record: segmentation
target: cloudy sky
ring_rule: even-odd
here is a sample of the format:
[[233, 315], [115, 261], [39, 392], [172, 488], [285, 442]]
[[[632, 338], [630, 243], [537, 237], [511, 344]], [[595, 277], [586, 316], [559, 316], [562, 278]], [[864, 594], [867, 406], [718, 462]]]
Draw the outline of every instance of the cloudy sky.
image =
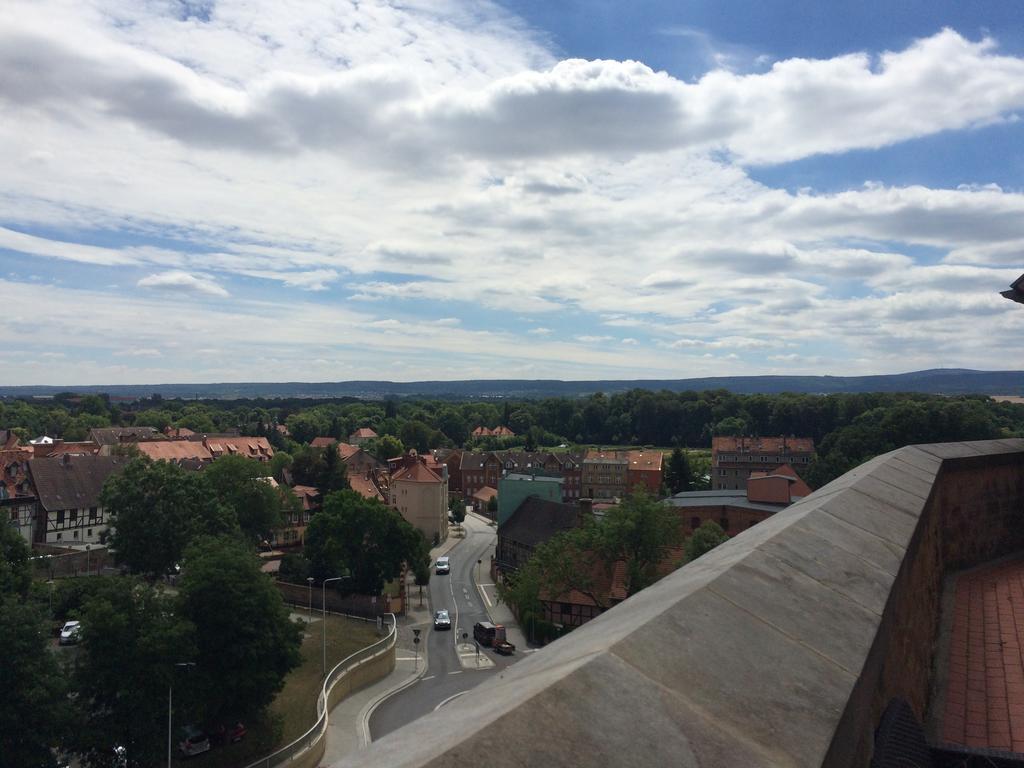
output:
[[778, 0], [507, 0], [266, 0], [3, 0], [0, 14], [0, 384], [45, 384], [497, 378], [638, 378], [771, 373], [853, 374], [898, 372], [932, 367], [1019, 368], [1024, 309], [998, 296], [1024, 267], [1024, 5], [1003, 0], [803, 3]]

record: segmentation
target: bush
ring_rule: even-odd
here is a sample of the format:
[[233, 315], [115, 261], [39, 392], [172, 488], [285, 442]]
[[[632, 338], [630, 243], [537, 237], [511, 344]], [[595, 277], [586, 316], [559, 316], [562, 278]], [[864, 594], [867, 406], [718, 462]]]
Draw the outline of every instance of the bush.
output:
[[310, 563], [307, 558], [299, 554], [290, 553], [284, 555], [281, 560], [278, 576], [279, 580], [293, 584], [305, 584], [307, 578], [310, 574]]

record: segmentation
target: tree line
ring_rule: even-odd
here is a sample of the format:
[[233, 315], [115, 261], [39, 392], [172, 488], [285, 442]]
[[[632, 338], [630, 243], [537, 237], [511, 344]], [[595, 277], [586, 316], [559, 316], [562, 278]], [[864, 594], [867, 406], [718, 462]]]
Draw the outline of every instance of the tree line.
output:
[[[344, 441], [359, 427], [372, 427], [380, 437], [370, 448], [377, 457], [386, 459], [411, 448], [421, 452], [441, 446], [488, 450], [507, 448], [548, 448], [564, 445], [638, 445], [707, 448], [715, 435], [794, 435], [814, 438], [819, 456], [807, 479], [815, 486], [875, 453], [912, 442], [976, 439], [1024, 435], [1024, 405], [996, 402], [984, 396], [944, 396], [901, 393], [736, 395], [725, 390], [677, 392], [636, 389], [611, 395], [597, 393], [585, 398], [548, 398], [532, 400], [464, 401], [417, 399], [361, 401], [350, 398], [326, 401], [301, 400], [189, 401], [148, 398], [129, 404], [112, 404], [101, 395], [59, 396], [42, 404], [17, 399], [0, 401], [0, 428], [14, 429], [25, 438], [45, 433], [70, 440], [84, 438], [89, 426], [129, 425], [185, 427], [202, 433], [237, 429], [244, 434], [266, 435], [275, 448], [294, 456], [315, 437], [328, 436]], [[474, 427], [506, 425], [517, 434], [514, 438], [472, 437]], [[285, 424], [290, 438], [275, 428]]]

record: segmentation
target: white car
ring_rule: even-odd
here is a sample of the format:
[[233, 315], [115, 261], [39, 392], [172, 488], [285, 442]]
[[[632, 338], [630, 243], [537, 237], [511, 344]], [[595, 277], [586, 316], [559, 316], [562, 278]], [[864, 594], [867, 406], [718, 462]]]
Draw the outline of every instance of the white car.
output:
[[65, 622], [60, 631], [59, 642], [60, 645], [68, 645], [78, 643], [80, 639], [81, 627], [81, 622], [76, 620]]
[[437, 559], [435, 565], [435, 573], [441, 575], [450, 573], [450, 558], [447, 556], [442, 556]]

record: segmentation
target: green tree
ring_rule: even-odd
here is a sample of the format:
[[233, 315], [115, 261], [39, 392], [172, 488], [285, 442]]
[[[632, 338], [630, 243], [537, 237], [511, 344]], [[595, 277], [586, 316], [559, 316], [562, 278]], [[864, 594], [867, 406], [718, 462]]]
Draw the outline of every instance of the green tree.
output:
[[617, 505], [609, 510], [600, 526], [600, 551], [606, 562], [625, 560], [627, 567], [626, 593], [630, 596], [643, 589], [658, 579], [657, 571], [671, 549], [679, 545], [682, 537], [678, 514], [673, 508], [656, 500], [640, 487], [632, 494], [627, 496]]
[[5, 693], [0, 713], [0, 768], [22, 768], [26, 766], [49, 768], [57, 766], [52, 749], [61, 746], [68, 728], [72, 721], [65, 677], [58, 667], [56, 656], [51, 650], [41, 617], [33, 607], [0, 595], [0, 643], [5, 657], [0, 667], [0, 690]]
[[403, 444], [408, 447], [415, 448], [418, 453], [426, 453], [430, 450], [433, 434], [436, 431], [424, 422], [416, 420], [409, 420], [402, 425], [399, 435]]
[[142, 456], [129, 462], [123, 472], [108, 478], [101, 495], [101, 503], [108, 511], [113, 530], [108, 539], [118, 563], [125, 565], [133, 572], [155, 577], [169, 573], [181, 560], [186, 546], [197, 536], [234, 532], [239, 528], [232, 512], [221, 504], [204, 474], [197, 473], [163, 461], [154, 462]]
[[347, 466], [342, 462], [337, 446], [333, 445], [323, 450], [323, 464], [318, 482], [315, 486], [325, 495], [337, 491], [351, 489], [350, 483], [347, 478]]
[[306, 579], [310, 574], [310, 562], [306, 557], [300, 554], [288, 553], [282, 557], [278, 574], [278, 578], [282, 581], [288, 583], [301, 585], [306, 583]]
[[270, 472], [277, 482], [281, 483], [285, 483], [284, 471], [291, 468], [293, 461], [293, 457], [288, 453], [282, 450], [275, 453], [270, 462]]
[[707, 520], [689, 537], [685, 544], [685, 555], [687, 563], [695, 560], [729, 539], [719, 524], [712, 520]]
[[257, 542], [269, 538], [272, 530], [280, 526], [282, 522], [282, 498], [277, 489], [270, 484], [264, 476], [265, 468], [260, 463], [239, 455], [224, 455], [213, 462], [204, 473], [219, 502], [233, 513], [245, 538], [251, 542]]
[[488, 499], [487, 506], [487, 510], [489, 514], [493, 517], [497, 513], [498, 509], [498, 501], [497, 494]]
[[4, 521], [0, 521], [0, 602], [9, 599], [23, 600], [28, 593], [31, 582], [31, 572], [29, 562], [30, 551], [28, 545], [18, 532]]
[[384, 434], [375, 440], [372, 445], [366, 451], [381, 461], [385, 461], [402, 455], [405, 449], [401, 440], [394, 436], [389, 434]]
[[339, 491], [325, 497], [323, 510], [313, 517], [307, 529], [305, 549], [312, 565], [312, 573], [318, 579], [349, 573], [352, 577], [351, 589], [362, 594], [380, 594], [385, 582], [398, 577], [404, 562], [415, 564], [419, 555], [429, 548], [422, 535], [395, 511], [375, 499], [367, 499], [353, 491]]
[[175, 682], [175, 711], [193, 713], [197, 701], [186, 681], [175, 676], [175, 663], [193, 661], [195, 653], [194, 627], [175, 613], [173, 600], [154, 587], [131, 578], [98, 577], [93, 594], [87, 598], [82, 614], [82, 640], [74, 675], [74, 685], [78, 695], [77, 725], [70, 733], [71, 747], [89, 768], [110, 767], [113, 745], [124, 746], [130, 766], [140, 768], [160, 763], [165, 754], [166, 731], [154, 723], [166, 723], [168, 684]]
[[671, 494], [693, 490], [693, 479], [686, 453], [681, 448], [677, 447], [673, 450], [665, 469], [665, 483]]
[[271, 580], [261, 572], [259, 560], [249, 547], [229, 536], [197, 540], [186, 552], [187, 568], [180, 585], [180, 608], [182, 616], [194, 625], [197, 649], [193, 678], [197, 709], [204, 720], [215, 721], [238, 717], [250, 717], [261, 712], [283, 686], [285, 675], [300, 663], [301, 629], [289, 616], [280, 594]]
[[451, 513], [454, 523], [460, 525], [464, 522], [466, 515], [464, 501], [460, 498], [452, 498], [449, 502], [449, 510]]

